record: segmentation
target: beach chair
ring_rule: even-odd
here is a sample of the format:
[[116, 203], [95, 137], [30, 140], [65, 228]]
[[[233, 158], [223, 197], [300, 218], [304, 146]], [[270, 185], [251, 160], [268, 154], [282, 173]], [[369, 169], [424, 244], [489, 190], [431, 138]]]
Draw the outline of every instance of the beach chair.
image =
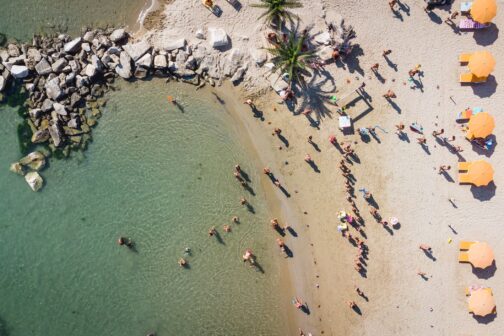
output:
[[459, 184], [472, 184], [472, 181], [469, 174], [459, 174], [458, 178], [459, 180]]
[[488, 77], [478, 77], [474, 75], [471, 73], [462, 73], [464, 74], [460, 74], [459, 81], [459, 82], [463, 84], [466, 83], [476, 83], [474, 84], [486, 82], [487, 78]]
[[469, 261], [469, 254], [465, 252], [461, 252], [460, 254], [459, 252], [458, 262], [461, 263], [468, 263]]
[[459, 55], [459, 63], [468, 63], [472, 54], [470, 53], [463, 53]]
[[467, 18], [465, 19], [461, 19], [459, 23], [459, 28], [462, 30], [474, 30], [487, 28], [490, 25], [488, 24], [483, 24], [472, 20], [472, 19]]
[[472, 2], [462, 2], [460, 5], [460, 13], [464, 15], [469, 13], [472, 6]]
[[468, 241], [461, 241], [459, 244], [459, 250], [463, 251], [465, 250], [469, 250], [470, 246], [476, 242]]
[[471, 164], [471, 162], [458, 162], [458, 170], [461, 171], [467, 171], [469, 168]]

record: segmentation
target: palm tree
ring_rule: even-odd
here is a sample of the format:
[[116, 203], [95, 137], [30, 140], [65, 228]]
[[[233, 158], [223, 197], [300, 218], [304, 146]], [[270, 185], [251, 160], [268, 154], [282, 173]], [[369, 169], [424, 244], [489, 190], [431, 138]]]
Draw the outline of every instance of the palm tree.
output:
[[273, 55], [272, 62], [274, 65], [273, 72], [279, 70], [283, 73], [288, 73], [288, 79], [289, 87], [291, 87], [293, 82], [304, 83], [304, 75], [311, 75], [306, 68], [308, 60], [315, 57], [315, 50], [304, 50], [304, 43], [308, 37], [305, 31], [301, 36], [297, 36], [296, 31], [292, 30], [287, 39], [278, 43], [275, 48], [268, 48], [267, 51]]
[[264, 8], [268, 9], [258, 18], [260, 19], [264, 17], [268, 24], [276, 24], [278, 28], [284, 20], [289, 20], [292, 24], [293, 18], [297, 18], [297, 16], [289, 11], [288, 8], [300, 8], [304, 6], [298, 0], [260, 0], [261, 3], [255, 4], [250, 5], [251, 7]]

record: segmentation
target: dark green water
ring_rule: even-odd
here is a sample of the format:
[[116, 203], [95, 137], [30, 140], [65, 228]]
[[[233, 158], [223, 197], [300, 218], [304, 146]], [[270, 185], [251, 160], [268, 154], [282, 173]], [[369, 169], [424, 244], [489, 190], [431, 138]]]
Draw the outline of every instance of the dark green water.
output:
[[[94, 141], [87, 152], [74, 154], [70, 160], [51, 160], [50, 165], [42, 174], [47, 183], [41, 192], [33, 193], [22, 177], [8, 171], [9, 164], [20, 157], [15, 128], [20, 119], [11, 107], [0, 107], [0, 163], [0, 263], [0, 322], [6, 326], [2, 336], [53, 335], [87, 336], [92, 335], [144, 335], [153, 329], [160, 335], [285, 335], [285, 321], [280, 294], [278, 254], [270, 230], [263, 191], [259, 187], [257, 169], [239, 141], [239, 131], [228, 114], [209, 92], [196, 91], [190, 86], [168, 85], [161, 80], [121, 85], [122, 89], [112, 94], [98, 126], [94, 131]], [[257, 196], [248, 195], [234, 179], [232, 172], [237, 161], [250, 173]], [[242, 263], [241, 255], [248, 246], [257, 253], [266, 273], [257, 272]], [[137, 243], [138, 253], [116, 245], [118, 235], [131, 236]], [[191, 269], [181, 270], [176, 261], [189, 246], [194, 254], [187, 258]], [[241, 195], [247, 195], [257, 211], [252, 215], [238, 203]], [[186, 110], [184, 114], [166, 102], [167, 93], [176, 96]], [[230, 224], [233, 214], [241, 217], [241, 225], [233, 224], [233, 233], [223, 233], [222, 224]], [[221, 233], [223, 244], [207, 236], [207, 230], [215, 224]]]

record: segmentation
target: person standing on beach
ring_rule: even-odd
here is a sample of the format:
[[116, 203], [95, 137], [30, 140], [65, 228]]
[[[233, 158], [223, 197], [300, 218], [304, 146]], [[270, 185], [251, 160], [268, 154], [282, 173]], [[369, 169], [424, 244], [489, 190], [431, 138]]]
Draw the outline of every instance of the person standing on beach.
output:
[[448, 24], [453, 25], [455, 24], [453, 20], [455, 20], [459, 14], [459, 12], [457, 11], [455, 11], [449, 15], [444, 21], [444, 22]]

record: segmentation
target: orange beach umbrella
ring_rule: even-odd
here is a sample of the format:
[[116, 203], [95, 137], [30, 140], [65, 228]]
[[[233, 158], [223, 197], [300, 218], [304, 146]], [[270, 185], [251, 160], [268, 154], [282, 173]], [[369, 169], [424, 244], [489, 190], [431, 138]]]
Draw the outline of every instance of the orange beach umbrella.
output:
[[494, 57], [490, 52], [486, 51], [479, 51], [472, 54], [469, 60], [468, 66], [472, 74], [478, 77], [487, 77], [494, 69], [496, 63]]
[[481, 316], [485, 316], [490, 314], [494, 311], [495, 307], [495, 301], [491, 291], [489, 288], [481, 288], [471, 292], [469, 299], [469, 309], [474, 315]]
[[472, 116], [468, 124], [469, 133], [476, 138], [485, 138], [491, 134], [495, 126], [495, 122], [493, 117], [489, 114], [485, 112], [481, 112], [473, 116]]
[[497, 5], [495, 0], [475, 0], [471, 6], [470, 14], [473, 20], [483, 24], [488, 23], [496, 16], [497, 10]]
[[493, 252], [491, 248], [487, 243], [483, 242], [476, 242], [469, 247], [468, 253], [468, 257], [469, 261], [475, 268], [479, 268], [483, 269], [491, 266], [494, 260], [494, 256]]

